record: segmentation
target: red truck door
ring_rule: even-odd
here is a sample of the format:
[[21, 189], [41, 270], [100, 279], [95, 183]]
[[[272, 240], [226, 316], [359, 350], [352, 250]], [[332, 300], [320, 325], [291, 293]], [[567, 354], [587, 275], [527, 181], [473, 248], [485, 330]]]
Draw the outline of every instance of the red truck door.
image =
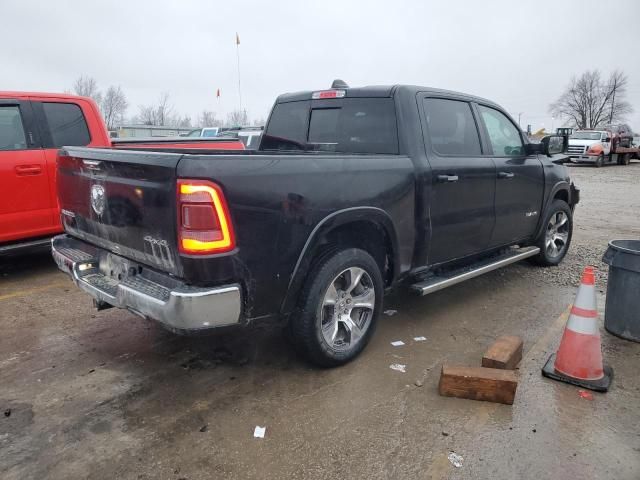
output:
[[[58, 212], [58, 204], [56, 182], [57, 152], [63, 146], [105, 146], [109, 145], [104, 127], [98, 125], [93, 129], [94, 135], [90, 133], [89, 123], [82, 106], [88, 109], [87, 102], [80, 99], [74, 102], [67, 99], [49, 98], [40, 98], [32, 97], [32, 104], [34, 112], [34, 117], [37, 121], [41, 137], [45, 161], [48, 169], [50, 181], [48, 191], [55, 211], [54, 225], [56, 229], [61, 231], [62, 227]], [[99, 118], [99, 114], [89, 110], [90, 118]]]
[[32, 111], [30, 102], [16, 99], [0, 99], [0, 242], [4, 242], [47, 234], [52, 230], [56, 207], [52, 202], [50, 193], [49, 176], [44, 153], [40, 147], [38, 131], [34, 128]]

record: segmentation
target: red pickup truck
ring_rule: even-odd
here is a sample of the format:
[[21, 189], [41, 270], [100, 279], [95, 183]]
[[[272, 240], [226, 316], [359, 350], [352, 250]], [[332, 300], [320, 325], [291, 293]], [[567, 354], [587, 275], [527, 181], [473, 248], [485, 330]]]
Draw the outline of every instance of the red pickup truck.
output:
[[51, 236], [62, 232], [56, 189], [56, 157], [58, 149], [63, 146], [107, 147], [133, 149], [202, 150], [241, 150], [245, 147], [238, 139], [189, 139], [185, 138], [175, 139], [165, 138], [120, 140], [110, 139], [96, 103], [90, 98], [61, 94], [0, 91], [0, 255], [31, 247], [37, 247], [48, 244]]

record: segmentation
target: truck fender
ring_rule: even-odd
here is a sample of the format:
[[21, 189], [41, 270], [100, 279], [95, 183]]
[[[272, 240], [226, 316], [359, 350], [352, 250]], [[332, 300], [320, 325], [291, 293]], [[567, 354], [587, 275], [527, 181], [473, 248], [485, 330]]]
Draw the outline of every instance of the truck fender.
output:
[[548, 210], [559, 192], [562, 192], [564, 197], [566, 193], [566, 198], [570, 206], [573, 207], [574, 203], [571, 197], [570, 184], [566, 181], [563, 180], [556, 183], [551, 189], [549, 195], [545, 198], [545, 202], [540, 218], [539, 224], [535, 234], [533, 238], [537, 239], [541, 235], [543, 230], [546, 226], [544, 223]]
[[337, 228], [353, 222], [363, 221], [368, 222], [383, 229], [390, 243], [393, 265], [392, 280], [397, 277], [399, 270], [399, 252], [397, 235], [391, 217], [382, 209], [375, 207], [352, 207], [333, 212], [322, 219], [314, 228], [307, 239], [303, 248], [298, 258], [290, 279], [286, 294], [281, 307], [281, 314], [289, 314], [295, 306], [299, 293], [303, 286], [316, 254], [324, 239], [329, 233]]

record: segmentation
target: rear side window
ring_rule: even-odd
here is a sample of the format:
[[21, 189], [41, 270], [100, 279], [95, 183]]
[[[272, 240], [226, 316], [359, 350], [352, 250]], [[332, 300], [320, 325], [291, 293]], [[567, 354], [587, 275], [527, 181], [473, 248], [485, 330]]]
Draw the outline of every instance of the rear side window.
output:
[[20, 111], [18, 106], [0, 106], [0, 151], [23, 150], [27, 148], [26, 139], [21, 117]]
[[70, 103], [42, 103], [44, 112], [51, 136], [51, 144], [46, 146], [50, 148], [58, 148], [64, 146], [84, 146], [90, 143], [90, 137], [87, 125], [82, 111], [78, 105]]
[[478, 130], [472, 114], [470, 106], [467, 102], [447, 99], [427, 98], [423, 101], [432, 147], [438, 153], [448, 155], [457, 155], [476, 156], [481, 155], [481, 150]]
[[261, 150], [304, 150], [306, 146], [306, 140], [310, 102], [306, 101], [276, 104], [270, 118], [267, 131], [262, 139]]
[[340, 108], [330, 108], [312, 109], [311, 114], [308, 137], [308, 149], [351, 153], [398, 154], [398, 141], [395, 110], [393, 99], [389, 98], [358, 98], [350, 99], [346, 98]]
[[328, 151], [332, 152], [355, 153], [398, 154], [398, 136], [394, 101], [390, 98], [346, 98], [341, 100], [325, 102], [326, 107], [310, 109], [312, 105], [307, 101], [279, 104], [274, 108], [267, 131], [262, 141], [261, 149], [300, 150]]

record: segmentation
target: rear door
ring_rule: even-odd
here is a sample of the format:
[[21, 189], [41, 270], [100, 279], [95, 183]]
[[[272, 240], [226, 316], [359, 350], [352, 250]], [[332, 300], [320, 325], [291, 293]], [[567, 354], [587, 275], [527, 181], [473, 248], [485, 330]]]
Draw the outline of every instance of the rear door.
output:
[[418, 98], [422, 110], [424, 135], [432, 175], [425, 180], [430, 184], [431, 196], [429, 200], [431, 237], [429, 247], [428, 260], [430, 264], [440, 263], [483, 251], [488, 247], [494, 225], [495, 167], [492, 158], [483, 155], [477, 123], [470, 103], [464, 100], [451, 98], [435, 98], [424, 96]]
[[0, 242], [12, 241], [50, 234], [54, 228], [54, 206], [51, 201], [48, 172], [44, 155], [39, 143], [38, 132], [34, 129], [31, 102], [12, 99], [0, 99]]
[[542, 164], [536, 155], [526, 155], [523, 141], [520, 130], [503, 112], [489, 106], [477, 105], [481, 125], [486, 135], [487, 143], [496, 166], [496, 179], [495, 202], [496, 223], [490, 243], [493, 247], [510, 244], [531, 236], [537, 228], [542, 205], [544, 186], [544, 174]]

